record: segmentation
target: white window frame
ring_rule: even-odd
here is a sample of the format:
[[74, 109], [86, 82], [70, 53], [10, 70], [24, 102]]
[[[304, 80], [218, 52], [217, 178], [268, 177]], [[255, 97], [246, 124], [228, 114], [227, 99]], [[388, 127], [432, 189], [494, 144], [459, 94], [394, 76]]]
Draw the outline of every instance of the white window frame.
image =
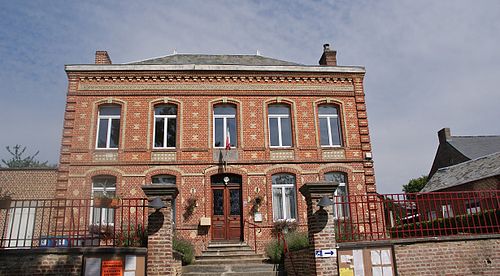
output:
[[[156, 112], [156, 108], [160, 105], [158, 105], [154, 107], [153, 112], [154, 116], [153, 125], [153, 148], [156, 149], [175, 149], [176, 147], [177, 146], [171, 147], [165, 146], [167, 145], [167, 141], [168, 135], [167, 136], [168, 130], [168, 120], [170, 119], [177, 119], [177, 114], [175, 115], [157, 115]], [[163, 119], [164, 125], [164, 131], [163, 136], [164, 134], [163, 141], [163, 147], [157, 147], [155, 146], [156, 136], [156, 119], [158, 118]], [[177, 129], [178, 121], [176, 120], [176, 131], [175, 135], [177, 136]], [[176, 108], [176, 114], [177, 112], [177, 106], [175, 106]], [[177, 140], [176, 138], [176, 142], [177, 144]]]
[[[342, 136], [341, 129], [340, 118], [338, 114], [339, 113], [339, 109], [337, 106], [333, 105], [322, 105], [325, 106], [329, 106], [333, 107], [337, 109], [337, 114], [320, 114], [318, 110], [318, 121], [320, 127], [321, 125], [320, 120], [321, 118], [325, 118], [327, 119], [328, 135], [328, 139], [329, 143], [330, 144], [326, 145], [321, 144], [321, 126], [320, 129], [320, 141], [321, 147], [342, 147]], [[339, 127], [339, 140], [340, 144], [336, 145], [337, 144], [333, 144], [333, 140], [334, 140], [332, 135], [331, 122], [332, 119], [336, 119], [338, 123]]]
[[11, 203], [11, 207], [8, 211], [8, 225], [6, 234], [5, 239], [5, 243], [9, 248], [26, 247], [31, 246], [34, 232], [35, 228], [35, 224], [37, 201], [14, 201]]
[[[236, 110], [234, 115], [230, 114], [215, 114], [215, 109], [217, 106], [216, 104], [213, 109], [213, 137], [213, 147], [216, 148], [225, 148], [225, 144], [227, 140], [227, 119], [235, 119], [235, 126], [236, 124], [235, 134], [236, 140], [237, 138], [237, 126], [236, 115], [237, 109], [233, 105], [229, 105]], [[215, 145], [216, 141], [215, 142], [216, 133], [216, 129], [215, 125], [216, 119], [220, 119], [222, 118], [223, 120], [223, 131], [224, 129], [223, 138], [223, 142], [222, 146], [219, 146], [219, 147]], [[236, 141], [232, 141], [230, 142], [235, 143], [236, 147], [238, 143]], [[231, 146], [231, 148], [236, 148], [232, 146]]]
[[[343, 182], [339, 182], [337, 189], [335, 189], [334, 196], [334, 200], [335, 204], [340, 204], [337, 202], [339, 196], [338, 191], [338, 187], [344, 187], [346, 192], [345, 199], [346, 197], [346, 202], [340, 202], [342, 210], [341, 215], [339, 215], [339, 211], [337, 207], [337, 206], [334, 205], [334, 218], [337, 219], [341, 219], [350, 217], [349, 199], [348, 194], [349, 196], [349, 194], [346, 181]], [[348, 177], [348, 176], [345, 172], [332, 171], [329, 172], [325, 173], [325, 175], [332, 174], [342, 174], [347, 181]], [[346, 215], [348, 216], [344, 216], [344, 213], [348, 214]], [[344, 208], [348, 208], [345, 211]]]
[[[268, 109], [268, 116], [269, 136], [269, 146], [272, 148], [291, 148], [293, 145], [293, 133], [291, 125], [292, 125], [291, 117], [290, 115], [291, 109], [289, 105], [285, 105], [288, 109], [288, 114], [269, 114], [269, 108], [273, 107], [269, 104]], [[292, 145], [288, 146], [283, 145], [282, 136], [283, 130], [281, 124], [281, 120], [288, 118], [290, 119], [290, 126], [291, 144]], [[276, 118], [278, 123], [278, 138], [279, 144], [278, 146], [274, 146], [272, 145], [271, 136], [271, 118]]]
[[[98, 207], [94, 207], [94, 193], [97, 192], [103, 192], [104, 195], [108, 192], [114, 192], [115, 196], [116, 194], [116, 188], [117, 180], [115, 176], [114, 180], [114, 183], [110, 183], [110, 184], [114, 184], [114, 186], [106, 187], [95, 187], [94, 184], [94, 180], [92, 180], [91, 204], [90, 213], [90, 225], [94, 224], [94, 208]], [[111, 208], [99, 208], [100, 209], [100, 217], [99, 224], [102, 225], [113, 225], [114, 223], [109, 221], [108, 214], [108, 210]], [[110, 176], [97, 176], [94, 178], [107, 178], [111, 179], [114, 177]]]
[[454, 216], [453, 209], [451, 204], [443, 204], [442, 206], [441, 204], [442, 210], [442, 214], [443, 218], [449, 218]]
[[[282, 199], [280, 203], [281, 206], [283, 211], [283, 218], [279, 218], [277, 219], [275, 218], [274, 209], [273, 210], [273, 221], [284, 221], [282, 220], [291, 221], [296, 221], [296, 216], [295, 218], [291, 218], [291, 213], [290, 215], [289, 210], [286, 209], [286, 203], [285, 205], [286, 199], [286, 194], [285, 192], [287, 188], [291, 188], [294, 194], [295, 202], [294, 206], [295, 210], [295, 214], [297, 217], [297, 196], [295, 188], [296, 183], [296, 176], [292, 175], [294, 177], [294, 181], [295, 183], [281, 184], [276, 184], [272, 183], [272, 193], [274, 192], [274, 189], [280, 189], [282, 194]], [[275, 202], [274, 197], [272, 194], [272, 200], [273, 205], [278, 203]]]
[[[96, 149], [99, 150], [105, 149], [103, 150], [112, 149], [118, 149], [119, 145], [115, 148], [110, 147], [111, 134], [112, 120], [116, 120], [116, 119], [120, 120], [121, 115], [101, 115], [101, 107], [99, 107], [99, 111], [97, 122], [96, 143]], [[107, 126], [106, 141], [106, 147], [99, 147], [99, 135], [100, 131], [101, 123], [100, 123], [102, 119], [106, 119], [108, 122]], [[120, 114], [121, 112], [121, 106], [117, 105], [115, 106], [120, 109]], [[118, 140], [120, 144], [120, 137], [119, 136]], [[120, 129], [121, 127], [121, 120], [120, 122]], [[120, 134], [120, 130], [118, 135], [120, 136]]]

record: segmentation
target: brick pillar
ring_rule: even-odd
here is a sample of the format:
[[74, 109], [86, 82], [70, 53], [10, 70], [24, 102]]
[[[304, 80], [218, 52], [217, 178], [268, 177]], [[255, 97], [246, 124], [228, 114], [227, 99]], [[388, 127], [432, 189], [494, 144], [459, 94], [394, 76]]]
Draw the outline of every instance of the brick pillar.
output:
[[317, 257], [315, 254], [315, 250], [319, 250], [336, 249], [335, 228], [333, 217], [333, 206], [327, 206], [323, 208], [318, 207], [317, 204], [322, 197], [326, 195], [328, 198], [332, 199], [334, 191], [335, 191], [339, 183], [331, 182], [320, 182], [316, 183], [306, 183], [300, 188], [300, 192], [305, 196], [307, 205], [307, 217], [309, 242], [311, 246], [311, 250], [310, 254], [312, 261], [309, 268], [311, 275], [338, 275], [337, 260], [336, 256], [334, 257]]
[[173, 237], [172, 216], [172, 202], [178, 194], [178, 190], [176, 186], [172, 184], [157, 184], [141, 186], [149, 201], [151, 201], [158, 196], [166, 205], [166, 206], [158, 211], [151, 207], [148, 208], [148, 236], [147, 259], [147, 275], [170, 275], [174, 274], [172, 269], [174, 260], [173, 255], [172, 241]]

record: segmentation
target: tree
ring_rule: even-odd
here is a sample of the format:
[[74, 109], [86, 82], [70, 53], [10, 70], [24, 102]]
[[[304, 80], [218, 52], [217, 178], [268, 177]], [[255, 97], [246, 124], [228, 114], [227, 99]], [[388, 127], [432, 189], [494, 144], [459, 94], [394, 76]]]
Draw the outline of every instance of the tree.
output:
[[425, 185], [426, 185], [428, 176], [426, 175], [422, 175], [421, 177], [412, 179], [408, 182], [409, 183], [405, 185], [404, 184], [402, 189], [404, 193], [415, 193], [420, 192]]
[[23, 156], [26, 150], [26, 147], [21, 145], [16, 144], [14, 147], [6, 146], [7, 151], [12, 155], [11, 159], [7, 160], [2, 159], [2, 161], [7, 167], [12, 168], [31, 168], [35, 167], [41, 168], [39, 167], [45, 168], [56, 167], [53, 165], [48, 165], [48, 161], [42, 162], [36, 159], [36, 157], [39, 153], [39, 151], [32, 155], [29, 155], [25, 157]]

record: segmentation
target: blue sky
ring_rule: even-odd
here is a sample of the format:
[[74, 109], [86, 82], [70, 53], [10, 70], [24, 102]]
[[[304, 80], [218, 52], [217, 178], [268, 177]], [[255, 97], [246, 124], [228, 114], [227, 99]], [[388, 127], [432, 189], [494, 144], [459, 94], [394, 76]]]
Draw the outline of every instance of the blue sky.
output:
[[450, 126], [453, 135], [500, 135], [500, 94], [497, 81], [500, 77], [500, 1], [221, 1], [13, 1], [1, 0], [0, 8], [0, 159], [9, 157], [3, 147], [19, 143], [40, 151], [40, 159], [58, 163], [67, 80], [63, 64], [93, 63], [95, 50], [107, 50], [115, 64], [170, 54], [175, 50], [182, 53], [254, 54], [258, 49], [262, 55], [306, 64], [317, 64], [324, 43], [330, 43], [338, 52], [339, 65], [364, 65], [367, 71], [365, 86], [378, 189], [382, 192], [399, 192], [408, 179], [428, 173], [437, 147], [437, 130]]

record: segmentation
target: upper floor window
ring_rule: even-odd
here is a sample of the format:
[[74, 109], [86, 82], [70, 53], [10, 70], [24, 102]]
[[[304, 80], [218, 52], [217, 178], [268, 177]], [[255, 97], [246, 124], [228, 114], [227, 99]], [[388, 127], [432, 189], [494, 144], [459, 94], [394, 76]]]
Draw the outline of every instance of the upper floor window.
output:
[[340, 172], [330, 172], [325, 174], [324, 175], [325, 181], [333, 181], [339, 184], [334, 194], [334, 203], [335, 201], [334, 210], [334, 216], [337, 218], [349, 217], [349, 204], [348, 200], [347, 181], [347, 174]]
[[154, 117], [154, 148], [175, 148], [176, 144], [176, 136], [177, 106], [168, 104], [164, 104], [155, 106]]
[[[112, 176], [97, 176], [92, 179], [92, 198], [101, 197], [114, 197], [116, 194], [116, 177]], [[102, 224], [109, 224], [114, 222], [114, 217], [115, 213], [113, 208], [94, 207], [91, 213], [92, 219], [92, 223], [97, 225]]]
[[290, 108], [288, 105], [280, 104], [269, 105], [268, 110], [269, 125], [270, 145], [272, 147], [292, 147], [292, 134], [290, 112]]
[[121, 107], [117, 105], [104, 105], [99, 107], [96, 148], [102, 149], [117, 149], [119, 144], [120, 124], [120, 119]]
[[237, 137], [236, 132], [237, 128], [236, 123], [236, 108], [234, 105], [226, 104], [223, 104], [214, 106], [214, 148], [224, 148], [237, 147]]
[[296, 207], [295, 176], [290, 174], [276, 174], [272, 176], [273, 212], [273, 220], [296, 219]]
[[333, 105], [319, 105], [319, 114], [320, 134], [321, 146], [342, 146], [341, 137], [341, 130], [339, 121], [338, 108]]

